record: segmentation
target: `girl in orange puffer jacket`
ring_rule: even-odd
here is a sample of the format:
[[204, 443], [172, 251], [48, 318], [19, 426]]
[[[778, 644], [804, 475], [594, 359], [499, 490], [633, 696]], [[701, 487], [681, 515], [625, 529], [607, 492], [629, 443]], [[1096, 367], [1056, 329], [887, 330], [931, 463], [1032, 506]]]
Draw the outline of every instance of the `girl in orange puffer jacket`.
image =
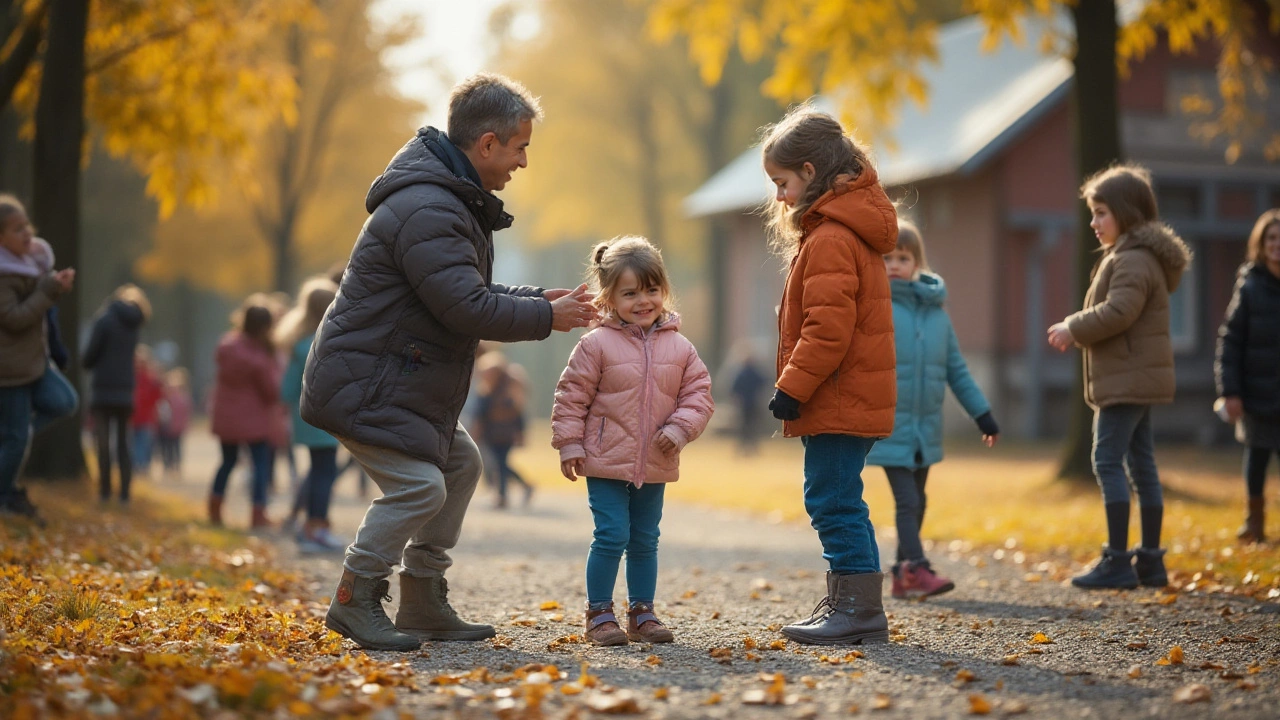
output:
[[863, 495], [862, 469], [873, 443], [892, 434], [896, 402], [895, 354], [891, 291], [882, 256], [895, 249], [898, 230], [896, 211], [881, 186], [865, 151], [846, 135], [836, 118], [802, 106], [769, 130], [762, 146], [764, 169], [776, 187], [776, 201], [767, 226], [776, 252], [790, 262], [779, 314], [778, 381], [770, 409], [784, 424], [784, 436], [801, 438], [805, 445], [804, 496], [806, 509], [822, 543], [828, 564], [827, 595], [808, 619], [782, 628], [783, 635], [799, 642], [818, 644], [888, 642], [887, 621], [882, 605], [882, 583], [877, 542]]

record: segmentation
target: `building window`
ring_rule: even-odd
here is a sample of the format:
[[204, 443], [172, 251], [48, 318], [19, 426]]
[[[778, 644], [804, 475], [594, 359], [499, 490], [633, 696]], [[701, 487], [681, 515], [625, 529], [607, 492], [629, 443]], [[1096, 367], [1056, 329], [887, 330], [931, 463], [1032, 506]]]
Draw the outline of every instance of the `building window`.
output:
[[[1194, 262], [1187, 270], [1177, 288], [1170, 296], [1170, 329], [1171, 343], [1175, 353], [1186, 354], [1195, 352], [1197, 348], [1197, 313], [1198, 279], [1197, 266]], [[1193, 245], [1193, 253], [1195, 245], [1188, 240], [1188, 245]]]
[[1200, 220], [1203, 206], [1200, 188], [1196, 186], [1169, 184], [1163, 184], [1157, 185], [1157, 200], [1159, 208], [1159, 214], [1164, 217]]

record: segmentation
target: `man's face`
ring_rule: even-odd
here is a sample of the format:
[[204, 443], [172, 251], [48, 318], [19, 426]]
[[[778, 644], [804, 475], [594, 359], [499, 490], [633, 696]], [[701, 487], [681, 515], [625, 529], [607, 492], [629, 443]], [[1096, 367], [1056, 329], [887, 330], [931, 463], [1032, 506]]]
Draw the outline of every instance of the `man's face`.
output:
[[531, 141], [533, 126], [532, 120], [520, 121], [517, 132], [505, 143], [501, 143], [494, 133], [487, 133], [481, 137], [467, 154], [476, 168], [485, 190], [491, 192], [502, 190], [517, 169], [527, 167], [527, 149]]

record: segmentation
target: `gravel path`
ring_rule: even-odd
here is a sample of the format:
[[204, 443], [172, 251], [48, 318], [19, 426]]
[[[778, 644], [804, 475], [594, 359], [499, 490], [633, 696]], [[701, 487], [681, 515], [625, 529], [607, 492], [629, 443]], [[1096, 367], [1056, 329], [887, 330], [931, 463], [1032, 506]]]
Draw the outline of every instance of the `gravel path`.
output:
[[[661, 542], [658, 611], [677, 635], [674, 645], [592, 648], [569, 637], [581, 634], [584, 562], [592, 526], [582, 487], [540, 492], [530, 510], [496, 511], [483, 491], [473, 503], [450, 577], [452, 602], [464, 617], [498, 625], [498, 640], [473, 643], [428, 643], [416, 654], [372, 653], [389, 661], [409, 663], [420, 692], [401, 691], [401, 708], [432, 717], [577, 717], [592, 714], [583, 708], [638, 711], [656, 718], [822, 717], [869, 713], [877, 717], [940, 718], [962, 716], [987, 706], [992, 716], [1221, 718], [1280, 717], [1280, 606], [1224, 595], [1076, 591], [1063, 581], [1078, 568], [1017, 564], [1011, 551], [1002, 559], [965, 554], [960, 543], [930, 552], [938, 569], [958, 582], [956, 591], [923, 603], [885, 600], [894, 638], [890, 644], [855, 648], [812, 648], [784, 642], [776, 627], [804, 616], [825, 592], [820, 548], [811, 529], [668, 501]], [[317, 595], [328, 596], [340, 570], [339, 557], [296, 557], [288, 540], [279, 542], [284, 554], [317, 578]], [[335, 527], [351, 537], [365, 507], [342, 487], [334, 509]], [[1208, 699], [1191, 705], [1174, 698], [1191, 685], [1201, 685]], [[564, 680], [535, 674], [530, 665], [556, 665]], [[582, 663], [589, 665], [585, 692], [578, 691]], [[892, 532], [882, 533], [882, 552], [893, 549]], [[1162, 662], [1177, 645], [1183, 662]]]

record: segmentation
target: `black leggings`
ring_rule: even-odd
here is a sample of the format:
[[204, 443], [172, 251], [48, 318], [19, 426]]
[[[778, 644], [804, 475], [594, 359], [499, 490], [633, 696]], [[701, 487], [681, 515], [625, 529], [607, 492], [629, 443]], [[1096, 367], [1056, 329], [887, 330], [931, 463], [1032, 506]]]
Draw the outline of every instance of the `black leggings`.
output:
[[132, 461], [129, 443], [129, 423], [134, 409], [126, 406], [100, 406], [92, 409], [94, 419], [100, 481], [100, 500], [109, 500], [111, 495], [111, 471], [112, 467], [111, 424], [115, 423], [115, 460], [119, 467], [120, 479], [120, 499], [129, 500], [132, 469]]
[[1280, 456], [1280, 451], [1259, 447], [1247, 447], [1244, 456], [1244, 471], [1249, 497], [1263, 497], [1267, 470], [1271, 454], [1276, 453]]

